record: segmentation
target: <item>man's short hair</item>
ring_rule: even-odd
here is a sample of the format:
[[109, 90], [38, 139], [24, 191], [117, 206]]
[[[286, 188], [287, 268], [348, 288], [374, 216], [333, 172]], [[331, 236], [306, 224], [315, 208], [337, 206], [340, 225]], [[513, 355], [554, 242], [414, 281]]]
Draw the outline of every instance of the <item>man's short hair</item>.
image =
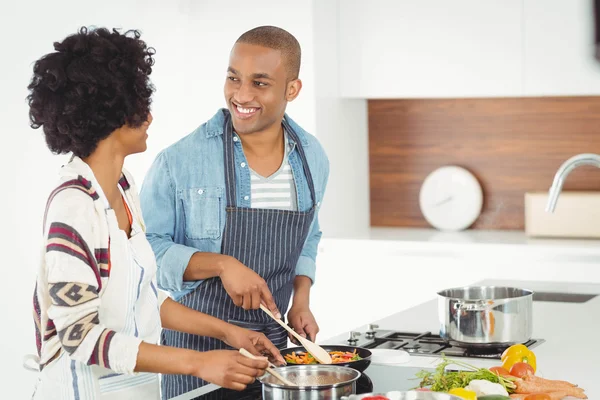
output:
[[274, 26], [261, 26], [252, 29], [244, 33], [237, 39], [236, 43], [245, 43], [269, 48], [280, 51], [285, 60], [289, 79], [298, 79], [301, 61], [301, 48], [299, 43], [295, 37], [285, 30]]

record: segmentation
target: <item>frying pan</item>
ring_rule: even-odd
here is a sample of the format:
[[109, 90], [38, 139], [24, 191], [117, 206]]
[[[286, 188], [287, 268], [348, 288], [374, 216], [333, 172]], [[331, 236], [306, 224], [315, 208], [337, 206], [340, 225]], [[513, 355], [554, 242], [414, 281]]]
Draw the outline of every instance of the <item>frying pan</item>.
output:
[[[341, 363], [336, 363], [331, 365], [345, 366], [352, 368], [360, 372], [366, 370], [371, 363], [372, 352], [367, 349], [358, 347], [339, 345], [323, 345], [322, 348], [328, 352], [336, 351], [347, 352], [354, 352], [355, 350], [361, 359], [360, 360]], [[307, 351], [302, 347], [292, 347], [280, 351], [283, 357], [294, 352], [297, 354], [302, 354]], [[291, 363], [290, 363], [287, 365], [296, 365]]]

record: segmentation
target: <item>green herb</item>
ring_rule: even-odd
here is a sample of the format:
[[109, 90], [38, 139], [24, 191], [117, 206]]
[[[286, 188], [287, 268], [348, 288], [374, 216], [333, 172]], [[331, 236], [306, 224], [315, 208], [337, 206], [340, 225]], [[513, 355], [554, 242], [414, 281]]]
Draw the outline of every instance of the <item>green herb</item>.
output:
[[[502, 385], [509, 393], [513, 392], [515, 388], [514, 379], [500, 376], [485, 368], [479, 368], [463, 362], [449, 359], [442, 355], [443, 361], [436, 368], [434, 372], [423, 370], [416, 374], [417, 378], [421, 380], [419, 388], [430, 387], [431, 391], [442, 392], [446, 392], [456, 388], [465, 388], [472, 380], [484, 380]], [[461, 371], [446, 371], [446, 367], [453, 365], [466, 369]]]

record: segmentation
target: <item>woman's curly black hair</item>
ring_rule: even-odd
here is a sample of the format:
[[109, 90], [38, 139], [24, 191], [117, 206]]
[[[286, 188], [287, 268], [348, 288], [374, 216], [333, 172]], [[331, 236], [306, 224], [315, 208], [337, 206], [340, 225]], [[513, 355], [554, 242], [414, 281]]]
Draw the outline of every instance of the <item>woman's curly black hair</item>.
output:
[[35, 62], [32, 79], [28, 87], [30, 93], [27, 98], [30, 109], [29, 114], [32, 128], [36, 129], [42, 126], [49, 149], [56, 154], [72, 153], [83, 158], [89, 156], [96, 148], [99, 142], [107, 137], [115, 130], [125, 125], [137, 128], [146, 121], [150, 110], [151, 98], [154, 88], [148, 79], [152, 71], [154, 49], [147, 47], [145, 42], [140, 39], [140, 33], [134, 29], [123, 34], [114, 29], [110, 31], [104, 28], [90, 29], [83, 27], [77, 33], [67, 37], [61, 42], [54, 42], [55, 52], [50, 53]]

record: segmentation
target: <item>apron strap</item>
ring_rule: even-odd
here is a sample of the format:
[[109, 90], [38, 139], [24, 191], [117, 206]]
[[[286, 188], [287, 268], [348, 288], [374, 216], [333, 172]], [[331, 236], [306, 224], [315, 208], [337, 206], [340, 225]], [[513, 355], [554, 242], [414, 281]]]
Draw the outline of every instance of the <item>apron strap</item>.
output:
[[[233, 136], [233, 126], [231, 120], [231, 116], [228, 110], [223, 110], [225, 117], [223, 132], [224, 156], [225, 184], [227, 203], [227, 207], [237, 207], [236, 181], [235, 176], [235, 160]], [[299, 140], [297, 135], [284, 118], [282, 124], [285, 130], [297, 145], [305, 176], [306, 177], [313, 204], [313, 208], [316, 207], [316, 197], [312, 175], [309, 167], [303, 147]]]
[[231, 121], [231, 116], [228, 110], [224, 110], [225, 117], [223, 133], [224, 155], [225, 184], [227, 203], [227, 207], [236, 207], [237, 201], [236, 190], [235, 167], [235, 161], [233, 141], [233, 129]]
[[307, 161], [303, 146], [294, 130], [290, 126], [284, 117], [282, 123], [284, 128], [288, 134], [294, 141], [297, 145], [296, 148], [298, 149], [300, 157], [309, 188], [313, 204], [313, 208], [316, 207], [316, 197], [312, 175]]

